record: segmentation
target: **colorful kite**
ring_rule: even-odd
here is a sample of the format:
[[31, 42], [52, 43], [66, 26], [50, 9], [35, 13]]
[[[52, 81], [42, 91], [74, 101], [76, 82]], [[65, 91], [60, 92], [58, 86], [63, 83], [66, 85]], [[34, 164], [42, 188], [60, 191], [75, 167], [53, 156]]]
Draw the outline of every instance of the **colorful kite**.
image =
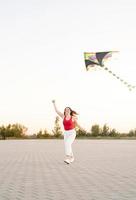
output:
[[98, 66], [102, 67], [105, 71], [106, 70], [115, 77], [119, 80], [125, 85], [127, 86], [130, 91], [136, 87], [132, 85], [122, 79], [106, 67], [104, 65], [105, 61], [109, 59], [111, 56], [112, 58], [112, 54], [118, 52], [116, 51], [108, 51], [106, 52], [100, 52], [92, 53], [86, 52], [85, 51], [84, 56], [86, 68], [88, 71], [89, 69], [90, 68]]

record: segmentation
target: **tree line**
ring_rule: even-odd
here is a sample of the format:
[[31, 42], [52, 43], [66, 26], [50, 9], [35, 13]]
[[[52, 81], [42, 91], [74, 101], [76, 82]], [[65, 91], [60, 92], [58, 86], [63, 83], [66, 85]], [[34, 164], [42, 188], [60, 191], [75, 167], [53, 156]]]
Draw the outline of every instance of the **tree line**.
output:
[[[42, 130], [42, 129], [37, 132], [37, 133], [30, 135], [27, 134], [27, 130], [28, 130], [26, 126], [17, 123], [15, 124], [10, 124], [6, 126], [2, 125], [1, 127], [0, 125], [0, 139], [41, 139], [46, 139], [63, 138], [63, 132], [60, 125], [60, 120], [58, 116], [55, 118], [54, 125], [54, 126], [51, 132], [46, 129]], [[103, 125], [103, 127], [99, 127], [101, 126], [97, 124], [94, 124], [90, 129], [90, 131], [86, 133], [81, 130], [77, 128], [76, 129], [77, 137], [80, 138], [108, 138], [113, 138], [136, 137], [136, 129], [133, 129], [131, 130], [127, 133], [119, 133], [116, 129], [112, 129], [106, 124]]]

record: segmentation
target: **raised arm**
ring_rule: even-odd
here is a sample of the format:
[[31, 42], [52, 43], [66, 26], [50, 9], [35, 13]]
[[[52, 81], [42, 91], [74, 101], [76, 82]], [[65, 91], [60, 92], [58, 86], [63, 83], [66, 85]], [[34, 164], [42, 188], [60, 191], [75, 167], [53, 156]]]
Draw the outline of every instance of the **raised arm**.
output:
[[62, 113], [57, 109], [56, 105], [55, 100], [52, 100], [53, 105], [55, 110], [58, 115], [62, 118], [64, 117], [63, 113]]

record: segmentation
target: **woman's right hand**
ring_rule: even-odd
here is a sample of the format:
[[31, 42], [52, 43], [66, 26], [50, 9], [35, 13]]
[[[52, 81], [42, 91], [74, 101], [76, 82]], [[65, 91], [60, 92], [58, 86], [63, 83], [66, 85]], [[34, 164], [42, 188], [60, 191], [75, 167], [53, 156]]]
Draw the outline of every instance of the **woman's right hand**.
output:
[[55, 100], [52, 100], [53, 105], [55, 102]]

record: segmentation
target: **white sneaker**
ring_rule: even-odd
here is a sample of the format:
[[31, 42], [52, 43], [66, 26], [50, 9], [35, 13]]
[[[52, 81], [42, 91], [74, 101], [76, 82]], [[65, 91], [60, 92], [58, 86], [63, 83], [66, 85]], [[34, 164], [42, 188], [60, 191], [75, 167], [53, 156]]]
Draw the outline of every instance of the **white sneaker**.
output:
[[70, 160], [68, 158], [63, 161], [67, 164], [70, 164]]
[[74, 158], [73, 156], [70, 160], [71, 163], [74, 162]]

